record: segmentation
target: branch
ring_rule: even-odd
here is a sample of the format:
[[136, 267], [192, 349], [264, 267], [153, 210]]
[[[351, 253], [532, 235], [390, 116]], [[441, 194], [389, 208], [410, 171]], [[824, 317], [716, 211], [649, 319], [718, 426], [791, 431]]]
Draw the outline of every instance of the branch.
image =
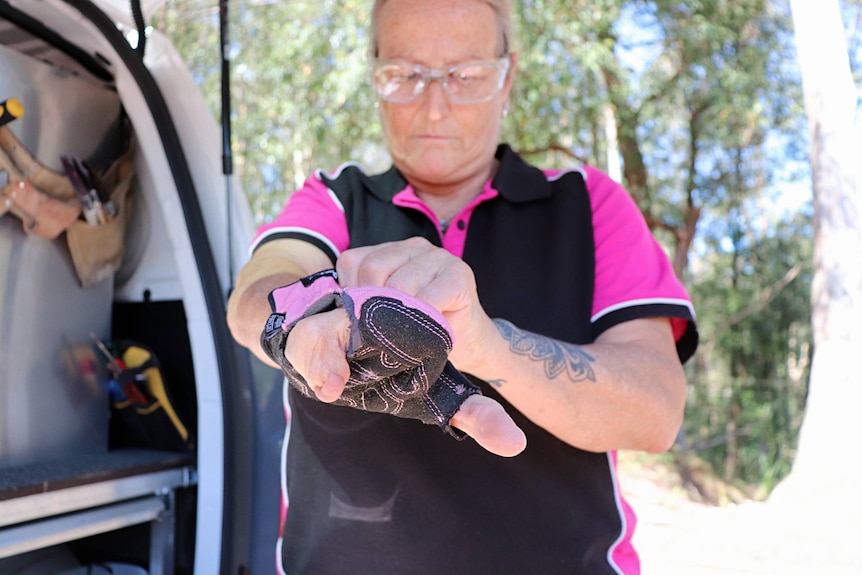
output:
[[650, 230], [660, 229], [671, 232], [675, 236], [679, 236], [679, 228], [665, 221], [656, 218], [650, 213], [642, 213]]
[[661, 87], [656, 91], [648, 95], [642, 100], [640, 108], [643, 109], [645, 105], [653, 103], [666, 96], [672, 89], [676, 88], [679, 81], [683, 74], [684, 71], [681, 66], [679, 70], [678, 68], [671, 77], [661, 83]]
[[720, 334], [724, 332], [747, 317], [762, 309], [776, 297], [778, 293], [794, 280], [798, 276], [802, 269], [802, 263], [796, 263], [793, 267], [789, 269], [782, 279], [770, 286], [761, 290], [759, 297], [755, 299], [752, 303], [739, 311], [716, 329], [714, 337], [705, 347], [704, 352], [708, 353], [714, 348]]

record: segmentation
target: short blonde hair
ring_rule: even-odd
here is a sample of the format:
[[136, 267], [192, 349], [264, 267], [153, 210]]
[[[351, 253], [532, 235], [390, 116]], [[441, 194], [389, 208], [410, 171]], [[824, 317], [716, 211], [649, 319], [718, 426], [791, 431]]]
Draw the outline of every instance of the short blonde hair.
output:
[[[502, 44], [501, 57], [508, 54], [513, 48], [513, 40], [512, 9], [510, 0], [482, 0], [493, 9], [497, 16], [502, 39]], [[370, 34], [369, 43], [369, 57], [372, 59], [376, 57], [378, 53], [378, 34], [377, 17], [379, 10], [387, 0], [375, 0], [372, 10], [369, 30]]]

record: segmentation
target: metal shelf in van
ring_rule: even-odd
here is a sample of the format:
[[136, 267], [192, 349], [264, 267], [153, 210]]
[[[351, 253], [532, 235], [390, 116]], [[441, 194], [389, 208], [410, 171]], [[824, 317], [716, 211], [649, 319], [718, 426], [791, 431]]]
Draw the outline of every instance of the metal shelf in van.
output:
[[130, 450], [74, 457], [67, 460], [0, 468], [0, 559], [144, 523], [150, 524], [149, 575], [169, 575], [173, 573], [174, 515], [175, 490], [196, 484], [191, 455], [143, 450]]

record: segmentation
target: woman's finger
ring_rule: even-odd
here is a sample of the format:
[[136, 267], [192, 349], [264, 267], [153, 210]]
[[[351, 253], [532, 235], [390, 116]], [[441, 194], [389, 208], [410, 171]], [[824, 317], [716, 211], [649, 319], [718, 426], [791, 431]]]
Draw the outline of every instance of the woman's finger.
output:
[[346, 312], [343, 308], [330, 311], [312, 316], [299, 321], [294, 327], [288, 337], [285, 348], [285, 356], [305, 380], [318, 399], [325, 402], [332, 402], [339, 399], [350, 374], [345, 351], [349, 342], [350, 320]]
[[394, 273], [412, 261], [438, 249], [425, 239], [416, 237], [401, 241], [384, 243], [377, 245], [350, 249], [341, 254], [336, 267], [342, 287], [374, 286], [379, 287], [386, 286], [391, 287], [388, 282]]
[[503, 457], [513, 457], [525, 450], [527, 442], [525, 434], [497, 401], [482, 395], [471, 395], [461, 406], [458, 412], [453, 415], [450, 424], [464, 432], [471, 437], [481, 446], [490, 452]]
[[337, 271], [341, 285], [347, 287], [372, 286], [393, 288], [424, 300], [443, 312], [464, 307], [465, 303], [475, 292], [475, 281], [469, 267], [462, 261], [441, 248], [434, 246], [423, 238], [412, 238], [408, 240], [348, 250], [339, 258]]

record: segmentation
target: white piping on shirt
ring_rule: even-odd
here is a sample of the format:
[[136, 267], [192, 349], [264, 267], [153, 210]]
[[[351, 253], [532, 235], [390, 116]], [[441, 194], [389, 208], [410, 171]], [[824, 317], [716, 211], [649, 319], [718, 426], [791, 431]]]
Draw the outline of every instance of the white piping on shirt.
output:
[[558, 173], [550, 176], [546, 176], [547, 181], [555, 181], [559, 179], [565, 175], [569, 173], [575, 172], [580, 173], [585, 181], [587, 180], [587, 173], [583, 168], [579, 167], [569, 167], [562, 170]]
[[327, 191], [330, 198], [336, 206], [342, 213], [346, 213], [343, 205], [338, 198], [335, 193], [331, 188], [327, 188]]
[[[280, 483], [282, 511], [286, 513], [289, 512], [289, 496], [287, 488], [286, 468], [287, 454], [289, 446], [290, 430], [292, 422], [292, 411], [289, 404], [288, 397], [288, 388], [289, 384], [286, 378], [282, 382], [282, 401], [286, 423], [284, 430], [280, 460]], [[284, 568], [282, 551], [284, 534], [282, 530], [278, 535], [276, 547], [276, 563], [279, 575], [286, 575]], [[285, 517], [281, 517], [280, 524], [284, 524]]]
[[340, 256], [340, 252], [330, 240], [325, 236], [313, 230], [301, 227], [277, 227], [268, 230], [253, 242], [249, 248], [249, 257], [253, 253], [257, 246], [266, 238], [272, 235], [289, 232], [294, 232], [304, 234], [316, 238], [325, 244], [332, 252], [336, 258]]
[[679, 306], [683, 306], [689, 309], [693, 319], [696, 318], [695, 311], [691, 302], [683, 299], [669, 298], [645, 298], [640, 299], [625, 301], [608, 307], [604, 309], [592, 316], [591, 321], [593, 324], [599, 319], [612, 312], [627, 308], [641, 306], [662, 304]]
[[611, 545], [608, 549], [607, 556], [608, 563], [618, 575], [625, 575], [619, 566], [615, 561], [613, 555], [617, 548], [625, 538], [628, 533], [629, 526], [627, 524], [626, 516], [622, 504], [617, 471], [613, 461], [612, 452], [606, 453], [614, 494], [614, 502], [621, 521], [621, 531], [619, 536]]
[[349, 167], [356, 167], [362, 171], [363, 169], [361, 165], [356, 162], [349, 161], [342, 164], [332, 173], [328, 173], [321, 169], [316, 169], [315, 173], [320, 180], [322, 175], [323, 175], [331, 179], [337, 179], [343, 171]]

